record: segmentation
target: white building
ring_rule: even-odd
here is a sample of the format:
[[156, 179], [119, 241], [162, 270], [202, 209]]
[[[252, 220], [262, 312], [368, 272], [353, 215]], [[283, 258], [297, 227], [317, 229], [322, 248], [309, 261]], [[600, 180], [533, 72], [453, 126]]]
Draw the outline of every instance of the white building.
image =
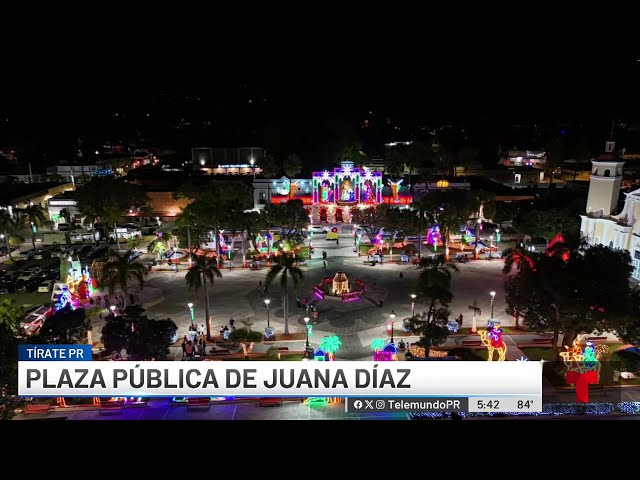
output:
[[586, 215], [581, 215], [581, 235], [592, 245], [600, 244], [629, 251], [632, 257], [633, 269], [632, 276], [640, 281], [640, 189], [627, 193], [622, 213], [615, 214], [621, 187], [624, 162], [615, 151], [615, 142], [607, 142], [605, 152], [597, 160], [593, 160], [590, 181], [586, 210]]
[[83, 220], [83, 217], [77, 204], [77, 202], [73, 197], [73, 192], [68, 192], [49, 199], [47, 203], [49, 216], [54, 223], [56, 230], [59, 223], [67, 223], [66, 219], [59, 214], [63, 209], [67, 209], [70, 213], [73, 222], [81, 224]]
[[95, 175], [99, 167], [95, 165], [58, 165], [47, 168], [47, 174], [52, 175], [57, 175], [63, 178], [64, 180], [73, 183], [77, 179], [83, 176], [91, 177]]

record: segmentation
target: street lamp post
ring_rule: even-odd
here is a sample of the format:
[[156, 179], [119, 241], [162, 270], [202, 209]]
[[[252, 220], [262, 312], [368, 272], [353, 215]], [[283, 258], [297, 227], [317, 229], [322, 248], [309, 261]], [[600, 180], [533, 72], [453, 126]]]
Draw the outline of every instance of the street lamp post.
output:
[[306, 336], [306, 340], [305, 349], [308, 350], [310, 346], [309, 343], [309, 336], [308, 331], [309, 333], [308, 324], [310, 319], [309, 317], [305, 317], [304, 320], [305, 324]]
[[493, 239], [494, 238], [492, 234], [490, 237], [489, 260], [493, 259], [492, 258]]
[[494, 317], [494, 302], [496, 294], [495, 290], [490, 292], [491, 298], [491, 319], [495, 318]]
[[390, 315], [389, 314], [390, 320], [390, 330], [391, 336], [390, 343], [393, 344], [394, 342], [394, 335], [393, 337], [394, 331], [393, 332], [394, 326], [394, 320], [396, 317], [394, 310], [393, 309]]
[[255, 161], [252, 157], [250, 160], [251, 167], [252, 167], [253, 178], [255, 179]]
[[478, 219], [476, 224], [475, 239], [474, 259], [477, 260], [479, 257], [479, 233], [480, 227], [482, 223], [482, 219]]
[[267, 321], [268, 329], [270, 326], [269, 309], [269, 305], [271, 301], [270, 299], [265, 299], [264, 302], [266, 306], [267, 312]]
[[412, 300], [411, 306], [412, 312], [412, 317], [416, 316], [415, 315], [415, 300], [417, 296], [416, 294], [412, 294], [410, 295]]
[[192, 326], [193, 326], [194, 322], [194, 304], [192, 303], [188, 303], [188, 307], [190, 312], [190, 318]]
[[112, 314], [115, 318], [117, 316], [116, 311], [116, 307], [115, 305], [111, 305], [110, 308]]

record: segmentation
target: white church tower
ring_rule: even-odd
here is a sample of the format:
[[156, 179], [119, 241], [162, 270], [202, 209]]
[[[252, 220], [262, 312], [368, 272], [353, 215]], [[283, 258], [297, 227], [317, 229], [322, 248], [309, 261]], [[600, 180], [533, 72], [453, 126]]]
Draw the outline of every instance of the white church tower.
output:
[[608, 216], [614, 213], [617, 206], [620, 193], [624, 161], [620, 161], [619, 157], [615, 151], [615, 141], [606, 141], [605, 153], [601, 154], [597, 160], [592, 160], [592, 166], [586, 210], [586, 213], [596, 217]]

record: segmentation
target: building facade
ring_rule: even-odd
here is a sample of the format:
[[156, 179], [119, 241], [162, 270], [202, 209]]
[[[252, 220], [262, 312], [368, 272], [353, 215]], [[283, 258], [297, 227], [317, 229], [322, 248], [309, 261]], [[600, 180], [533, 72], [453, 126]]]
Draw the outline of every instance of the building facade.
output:
[[633, 278], [640, 280], [640, 189], [625, 194], [624, 205], [620, 213], [615, 214], [621, 189], [624, 161], [615, 151], [615, 142], [607, 142], [605, 153], [592, 162], [591, 177], [585, 215], [581, 215], [581, 235], [591, 245], [600, 245], [627, 250], [631, 255], [633, 267]]

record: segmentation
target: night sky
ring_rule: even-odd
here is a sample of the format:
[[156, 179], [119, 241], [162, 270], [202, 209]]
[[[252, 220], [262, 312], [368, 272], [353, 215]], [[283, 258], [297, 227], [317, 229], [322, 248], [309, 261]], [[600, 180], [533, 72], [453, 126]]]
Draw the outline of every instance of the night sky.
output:
[[[186, 148], [188, 142], [231, 145], [235, 143], [260, 142], [262, 129], [270, 122], [301, 122], [340, 118], [357, 128], [370, 111], [381, 121], [388, 118], [400, 125], [459, 123], [494, 125], [522, 122], [594, 121], [605, 124], [613, 120], [640, 121], [640, 97], [636, 92], [640, 77], [640, 57], [624, 54], [557, 51], [552, 54], [531, 49], [517, 55], [479, 49], [462, 54], [454, 52], [440, 55], [425, 50], [402, 56], [374, 56], [332, 59], [327, 57], [290, 64], [252, 65], [251, 72], [216, 63], [212, 66], [189, 64], [189, 69], [151, 58], [144, 61], [121, 63], [116, 58], [99, 57], [90, 68], [72, 58], [63, 63], [21, 63], [12, 75], [6, 75], [0, 93], [0, 147], [18, 146], [36, 157], [47, 151], [51, 161], [68, 156], [80, 137], [89, 143], [145, 137], [154, 142], [165, 138]], [[187, 130], [175, 130], [182, 123], [189, 123]]]

